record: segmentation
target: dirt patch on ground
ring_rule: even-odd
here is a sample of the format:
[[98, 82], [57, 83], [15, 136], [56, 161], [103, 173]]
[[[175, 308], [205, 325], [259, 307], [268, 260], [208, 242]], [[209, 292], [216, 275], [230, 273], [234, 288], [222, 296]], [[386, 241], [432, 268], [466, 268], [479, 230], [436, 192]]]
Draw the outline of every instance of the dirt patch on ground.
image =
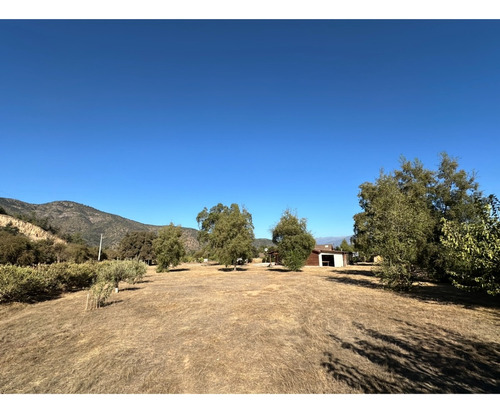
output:
[[468, 302], [450, 286], [421, 284], [411, 296], [384, 290], [373, 275], [371, 266], [362, 265], [336, 269], [308, 267], [297, 273], [250, 264], [243, 267], [244, 271], [221, 271], [221, 266], [190, 264], [169, 273], [156, 274], [152, 267], [142, 283], [131, 286], [123, 284], [120, 292], [112, 295], [109, 305], [94, 311], [85, 311], [86, 292], [71, 293], [54, 300], [31, 304], [0, 305], [0, 392], [7, 393], [498, 393], [500, 372], [500, 339], [498, 301], [482, 296], [468, 296]]

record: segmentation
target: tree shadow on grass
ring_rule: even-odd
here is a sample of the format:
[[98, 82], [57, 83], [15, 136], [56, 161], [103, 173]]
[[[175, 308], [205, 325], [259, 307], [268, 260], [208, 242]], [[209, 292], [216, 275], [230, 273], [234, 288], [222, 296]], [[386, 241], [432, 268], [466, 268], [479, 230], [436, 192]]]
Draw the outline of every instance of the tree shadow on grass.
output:
[[66, 291], [60, 290], [54, 292], [48, 293], [43, 293], [31, 296], [28, 296], [17, 300], [13, 300], [13, 301], [31, 304], [53, 300], [60, 298], [64, 292], [74, 292], [82, 290], [80, 289], [76, 289], [74, 290], [70, 290]]
[[166, 272], [179, 272], [190, 271], [190, 269], [188, 268], [173, 268], [175, 269], [171, 269], [168, 271]]
[[[333, 334], [329, 335], [338, 348], [339, 344], [342, 350], [324, 352], [324, 361], [320, 364], [334, 379], [345, 383], [352, 388], [368, 393], [498, 393], [500, 389], [499, 379], [500, 375], [500, 344], [493, 342], [483, 342], [464, 337], [455, 332], [429, 324], [420, 326], [399, 320], [393, 320], [401, 323], [400, 335], [389, 335], [367, 328], [363, 324], [352, 322], [361, 338], [354, 336], [352, 340], [341, 339]], [[359, 356], [364, 359], [366, 363], [359, 363]], [[377, 374], [381, 369], [385, 372]]]
[[120, 288], [119, 291], [135, 291], [141, 289], [140, 287], [122, 287], [124, 288]]
[[218, 269], [218, 271], [225, 272], [246, 271], [248, 271], [248, 269], [244, 268], [237, 267], [236, 269], [233, 267], [223, 268]]
[[104, 302], [106, 303], [101, 304], [99, 308], [102, 308], [110, 306], [114, 304], [118, 304], [123, 302], [123, 300], [119, 299], [115, 300], [111, 300]]
[[303, 270], [293, 271], [289, 269], [285, 268], [274, 268], [270, 267], [272, 268], [267, 268], [267, 271], [279, 272], [284, 273], [299, 273], [303, 272]]
[[[347, 270], [346, 274], [347, 273], [350, 275], [358, 275], [363, 276], [376, 277], [376, 275], [373, 271], [369, 270]], [[343, 272], [339, 272], [334, 270], [333, 272], [340, 274], [345, 273]]]
[[350, 285], [358, 286], [368, 288], [377, 289], [381, 289], [385, 288], [376, 281], [372, 281], [364, 279], [360, 279], [347, 277], [332, 277], [330, 276], [326, 278], [327, 281], [332, 282]]
[[[486, 307], [494, 309], [500, 308], [500, 296], [495, 297], [482, 292], [466, 292], [446, 283], [415, 283], [411, 290], [407, 292], [399, 292], [393, 291], [393, 293], [427, 302], [431, 302], [443, 304], [454, 304], [463, 306], [465, 308], [472, 309], [480, 307]], [[390, 290], [378, 281], [376, 275], [370, 274], [371, 279], [342, 276], [332, 276], [326, 277], [326, 281], [375, 289], [384, 289]], [[364, 271], [361, 271], [361, 275], [365, 276]], [[356, 274], [356, 272], [349, 272], [349, 274]]]
[[480, 307], [486, 307], [496, 309], [500, 308], [500, 296], [491, 296], [484, 292], [468, 292], [455, 287], [453, 285], [444, 283], [417, 283], [408, 293], [397, 293], [406, 295], [410, 297], [429, 302], [435, 302], [445, 304], [455, 304], [462, 305], [464, 308], [473, 309]]

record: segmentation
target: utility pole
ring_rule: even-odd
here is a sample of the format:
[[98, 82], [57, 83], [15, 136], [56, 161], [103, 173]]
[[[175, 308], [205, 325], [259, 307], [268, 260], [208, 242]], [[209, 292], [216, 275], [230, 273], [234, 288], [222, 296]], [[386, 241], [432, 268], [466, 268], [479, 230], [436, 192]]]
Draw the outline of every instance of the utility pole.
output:
[[102, 239], [103, 235], [101, 233], [100, 240], [99, 250], [98, 257], [98, 261], [100, 261], [101, 254], [102, 244]]

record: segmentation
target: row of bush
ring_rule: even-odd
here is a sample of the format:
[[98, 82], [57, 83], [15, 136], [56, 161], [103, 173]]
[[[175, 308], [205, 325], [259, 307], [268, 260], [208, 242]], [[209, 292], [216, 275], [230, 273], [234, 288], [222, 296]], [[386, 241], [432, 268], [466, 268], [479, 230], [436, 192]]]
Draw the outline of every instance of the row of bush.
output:
[[12, 265], [0, 265], [0, 303], [17, 301], [22, 302], [32, 302], [51, 297], [67, 291], [75, 291], [90, 288], [91, 295], [95, 296], [95, 291], [106, 284], [109, 294], [100, 298], [96, 303], [96, 307], [100, 306], [109, 296], [113, 288], [118, 288], [119, 282], [123, 281], [132, 284], [142, 279], [147, 269], [146, 264], [136, 261], [122, 261], [87, 262], [82, 264], [61, 263], [46, 265], [40, 265], [34, 268], [28, 267], [20, 267]]

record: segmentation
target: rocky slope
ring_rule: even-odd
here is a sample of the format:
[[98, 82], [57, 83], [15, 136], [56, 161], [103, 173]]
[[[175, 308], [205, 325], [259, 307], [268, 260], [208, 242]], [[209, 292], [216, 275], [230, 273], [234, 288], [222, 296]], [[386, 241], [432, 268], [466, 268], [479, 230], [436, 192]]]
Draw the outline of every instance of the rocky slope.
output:
[[0, 215], [0, 227], [6, 226], [10, 224], [13, 226], [18, 228], [20, 232], [29, 238], [30, 240], [35, 241], [50, 239], [57, 243], [67, 243], [60, 238], [41, 228], [35, 225], [18, 219], [11, 216], [5, 215]]

